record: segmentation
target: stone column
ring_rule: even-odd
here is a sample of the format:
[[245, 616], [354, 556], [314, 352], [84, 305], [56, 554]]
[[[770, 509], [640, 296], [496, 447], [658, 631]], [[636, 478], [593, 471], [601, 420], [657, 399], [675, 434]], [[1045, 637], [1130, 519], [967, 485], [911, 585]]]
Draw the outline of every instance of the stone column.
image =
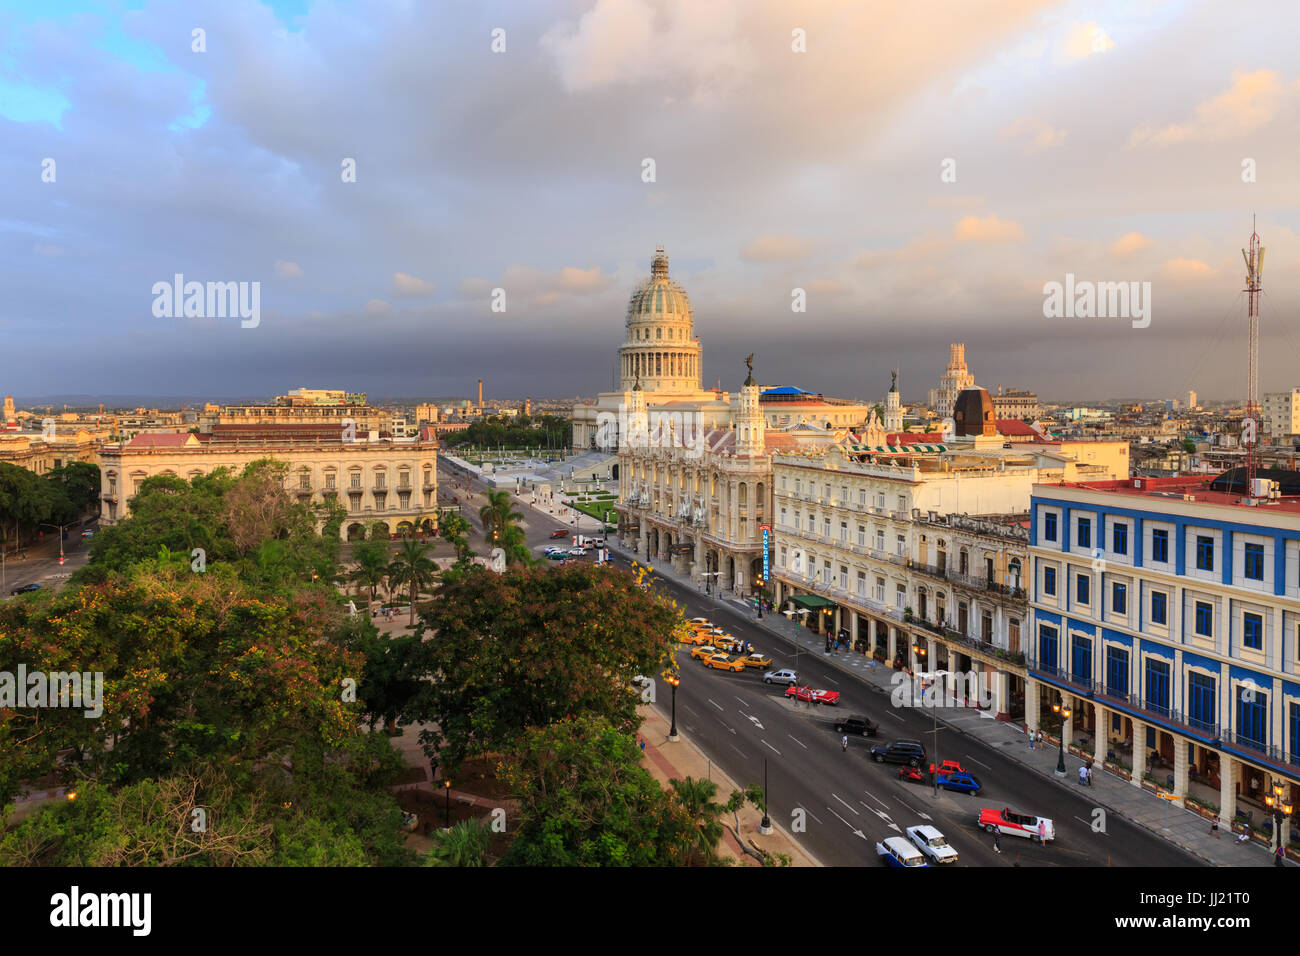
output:
[[926, 657], [926, 667], [929, 671], [933, 672], [938, 669], [935, 663], [937, 643], [933, 636], [926, 639], [926, 646], [927, 650]]
[[1005, 721], [1009, 719], [1010, 694], [1009, 687], [1009, 674], [999, 669], [994, 668], [990, 670], [987, 665], [984, 674], [986, 680], [990, 680], [995, 717], [999, 720]]
[[644, 515], [639, 517], [639, 545], [638, 556], [641, 561], [649, 561], [651, 556], [648, 553], [649, 544], [648, 529], [648, 523]]
[[1094, 763], [1100, 768], [1106, 757], [1109, 747], [1109, 729], [1107, 722], [1108, 712], [1101, 702], [1094, 701], [1094, 717], [1096, 731], [1094, 735]]
[[856, 649], [859, 636], [858, 614], [855, 612], [850, 612], [850, 647]]
[[888, 632], [887, 662], [891, 668], [897, 657], [897, 643], [898, 631], [896, 627], [889, 625]]
[[705, 569], [704, 562], [704, 557], [703, 538], [697, 531], [695, 539], [695, 546], [691, 571], [691, 576], [698, 582], [702, 582]]
[[1040, 727], [1040, 683], [1031, 677], [1027, 677], [1025, 681], [1025, 721], [1027, 728], [1030, 732], [1036, 732]]
[[1175, 764], [1174, 769], [1174, 793], [1181, 798], [1186, 796], [1188, 784], [1188, 770], [1189, 766], [1187, 750], [1187, 741], [1181, 737], [1175, 736], [1174, 743]]
[[1220, 804], [1219, 819], [1221, 828], [1231, 832], [1236, 810], [1236, 785], [1240, 777], [1240, 764], [1237, 760], [1226, 753], [1220, 752], [1220, 775], [1221, 779], [1219, 803]]
[[1146, 771], [1147, 750], [1146, 739], [1147, 725], [1133, 718], [1132, 722], [1132, 757], [1133, 763], [1131, 784], [1140, 787]]

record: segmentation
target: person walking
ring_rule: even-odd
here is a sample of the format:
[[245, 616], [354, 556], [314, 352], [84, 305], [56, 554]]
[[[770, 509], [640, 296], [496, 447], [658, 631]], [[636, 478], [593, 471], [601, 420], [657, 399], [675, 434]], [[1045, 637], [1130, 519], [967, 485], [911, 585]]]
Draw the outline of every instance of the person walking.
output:
[[993, 836], [993, 847], [996, 853], [1001, 854], [1000, 839], [1000, 830], [996, 829], [995, 828]]
[[1093, 786], [1093, 768], [1091, 762], [1087, 768], [1087, 782], [1089, 787]]
[[1220, 837], [1218, 816], [1212, 818], [1211, 826], [1210, 830], [1212, 835], [1218, 840]]
[[847, 735], [843, 735], [841, 743], [842, 743], [842, 752], [846, 752], [847, 748], [848, 740]]
[[1033, 752], [1036, 748], [1036, 736], [1035, 732], [1031, 730], [1028, 734], [1029, 749]]
[[1039, 750], [1043, 749], [1044, 737], [1043, 733], [1040, 729], [1037, 734], [1037, 746]]

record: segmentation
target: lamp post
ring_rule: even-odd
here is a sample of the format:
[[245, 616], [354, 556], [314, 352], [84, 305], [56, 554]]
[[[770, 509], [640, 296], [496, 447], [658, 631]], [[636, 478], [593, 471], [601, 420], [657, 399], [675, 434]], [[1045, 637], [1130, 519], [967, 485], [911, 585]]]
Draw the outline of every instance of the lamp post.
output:
[[59, 563], [62, 567], [64, 563], [63, 532], [71, 524], [58, 525], [47, 523], [41, 523], [39, 527], [46, 527], [57, 528], [59, 531]]
[[767, 757], [764, 757], [764, 774], [763, 797], [763, 816], [758, 831], [760, 834], [769, 835], [773, 832], [768, 810], [769, 805], [768, 788]]
[[1265, 802], [1272, 814], [1274, 826], [1273, 828], [1277, 843], [1274, 850], [1275, 866], [1284, 866], [1284, 857], [1285, 853], [1282, 841], [1282, 827], [1286, 818], [1290, 817], [1294, 809], [1292, 804], [1283, 800], [1284, 788], [1280, 782], [1275, 780], [1272, 786], [1272, 793], [1265, 796]]
[[450, 830], [450, 795], [451, 781], [448, 779], [443, 782], [445, 797], [445, 816], [444, 820], [445, 824], [444, 830]]
[[1064, 777], [1066, 773], [1064, 758], [1065, 723], [1071, 715], [1071, 709], [1065, 705], [1063, 698], [1059, 698], [1053, 705], [1053, 712], [1061, 716], [1058, 749], [1058, 764], [1054, 774], [1060, 777]]
[[675, 673], [669, 672], [664, 675], [665, 682], [669, 684], [672, 689], [671, 712], [671, 725], [668, 739], [674, 742], [678, 741], [679, 737], [676, 725], [675, 716], [675, 709], [676, 691], [680, 681], [679, 675]]

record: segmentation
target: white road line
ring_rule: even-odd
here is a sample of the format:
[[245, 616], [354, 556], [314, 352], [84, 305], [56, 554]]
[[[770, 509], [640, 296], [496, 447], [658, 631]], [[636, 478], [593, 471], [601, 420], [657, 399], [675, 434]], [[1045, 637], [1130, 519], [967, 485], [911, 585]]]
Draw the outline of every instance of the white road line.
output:
[[888, 804], [878, 798], [873, 794], [869, 791], [864, 791], [865, 794], [870, 797], [878, 803], [884, 808], [888, 809]]
[[834, 684], [838, 687], [839, 682], [829, 677], [825, 679], [830, 683]]
[[724, 708], [723, 708], [711, 699], [707, 699], [709, 703], [716, 707], [720, 711], [724, 711]]
[[831, 796], [834, 798], [856, 815], [860, 815], [858, 811], [845, 801], [836, 794], [831, 792]]
[[746, 754], [733, 744], [729, 745], [744, 757], [743, 758], [747, 760], [748, 758], [747, 754]]
[[913, 808], [900, 798], [899, 801], [903, 806], [911, 812], [915, 814], [919, 814], [919, 812]]
[[683, 704], [683, 709], [692, 714], [698, 717], [698, 713], [688, 706], [690, 705]]
[[966, 759], [982, 767], [991, 771], [992, 769], [990, 766], [974, 758], [969, 755], [965, 755], [965, 759]]
[[891, 710], [887, 710], [885, 713], [888, 715], [901, 722], [903, 722], [903, 718]]
[[747, 704], [745, 700], [737, 696], [734, 698], [742, 704], [743, 705]]
[[780, 752], [773, 747], [764, 740], [759, 741], [766, 746], [779, 756], [780, 756]]
[[858, 828], [841, 816], [831, 808], [827, 807], [828, 812], [832, 813], [838, 819], [853, 831], [858, 833]]
[[787, 734], [788, 737], [793, 740], [798, 744], [805, 749], [808, 749], [806, 745], [802, 744], [799, 740], [791, 735]]
[[822, 821], [813, 814], [811, 810], [810, 810], [805, 807], [800, 806], [796, 809], [801, 809], [808, 813], [815, 820], [820, 824], [824, 825]]
[[[1084, 824], [1090, 828], [1088, 829], [1093, 829], [1093, 823], [1078, 817], [1074, 816], [1073, 818]], [[1099, 831], [1105, 835], [1109, 835], [1106, 830]], [[1099, 832], [1094, 830], [1093, 832]]]

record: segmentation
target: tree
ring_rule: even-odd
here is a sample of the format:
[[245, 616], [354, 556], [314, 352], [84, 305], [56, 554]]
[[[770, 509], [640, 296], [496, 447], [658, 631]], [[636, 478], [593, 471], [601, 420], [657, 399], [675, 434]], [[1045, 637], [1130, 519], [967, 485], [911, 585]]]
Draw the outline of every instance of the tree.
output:
[[640, 764], [640, 752], [632, 736], [615, 728], [609, 721], [594, 714], [563, 719], [547, 726], [530, 729], [500, 767], [499, 775], [520, 802], [519, 827], [502, 864], [533, 866], [631, 866], [681, 865], [699, 856], [697, 829], [687, 810], [669, 796]]
[[489, 491], [487, 495], [487, 503], [481, 507], [479, 512], [484, 528], [485, 538], [491, 546], [501, 547], [505, 550], [508, 563], [531, 563], [531, 558], [522, 531], [517, 524], [523, 520], [523, 515], [513, 509], [508, 491]]
[[467, 538], [471, 527], [463, 516], [454, 513], [450, 513], [440, 517], [439, 528], [439, 535], [453, 545], [457, 554], [457, 564], [468, 565], [473, 557], [473, 551]]
[[639, 699], [629, 684], [634, 675], [654, 672], [669, 662], [681, 616], [670, 603], [641, 589], [632, 575], [611, 567], [575, 564], [563, 567], [512, 569], [500, 575], [475, 566], [459, 576], [446, 576], [421, 618], [416, 667], [422, 682], [420, 695], [410, 704], [409, 719], [436, 725], [420, 735], [428, 752], [453, 769], [470, 753], [508, 750], [530, 726], [543, 726], [572, 714], [597, 714], [627, 733], [638, 724], [636, 709]]
[[1184, 438], [1182, 442], [1182, 449], [1188, 454], [1195, 454], [1197, 447], [1195, 442], [1190, 438]]
[[410, 609], [410, 625], [415, 626], [415, 605], [419, 592], [433, 584], [438, 567], [427, 556], [430, 546], [413, 539], [407, 538], [402, 541], [402, 546], [388, 568], [388, 578], [394, 587], [409, 587]]
[[725, 831], [719, 819], [727, 808], [713, 801], [718, 788], [715, 782], [688, 777], [683, 780], [670, 779], [669, 783], [675, 799], [695, 824], [697, 836], [695, 846], [692, 851], [692, 863], [710, 863], [716, 861], [716, 849]]
[[439, 831], [433, 835], [434, 847], [425, 855], [425, 866], [469, 867], [491, 866], [490, 848], [493, 832], [483, 820], [467, 820], [456, 823], [448, 831]]
[[356, 543], [353, 550], [353, 560], [357, 563], [357, 567], [350, 575], [351, 580], [361, 586], [369, 588], [370, 595], [367, 604], [367, 612], [374, 600], [375, 590], [383, 584], [388, 574], [390, 552], [387, 544], [374, 541], [365, 541]]
[[77, 462], [71, 462], [55, 468], [46, 474], [46, 479], [60, 487], [67, 498], [73, 514], [73, 520], [90, 511], [98, 512], [101, 479], [99, 466], [91, 463]]

